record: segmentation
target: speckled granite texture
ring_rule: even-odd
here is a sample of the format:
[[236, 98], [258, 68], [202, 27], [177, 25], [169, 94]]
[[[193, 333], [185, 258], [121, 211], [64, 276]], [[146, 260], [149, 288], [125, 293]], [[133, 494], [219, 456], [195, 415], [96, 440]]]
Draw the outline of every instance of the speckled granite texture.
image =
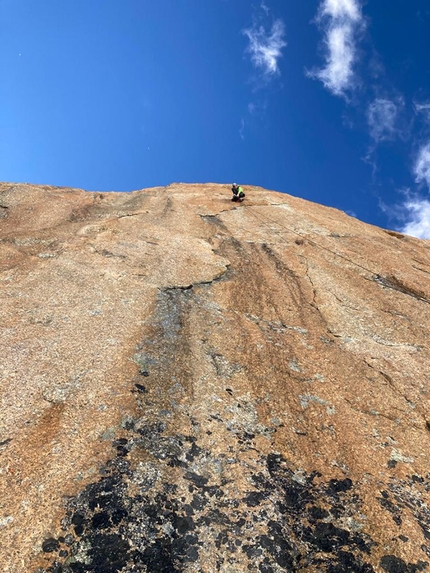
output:
[[412, 573], [430, 571], [430, 407], [429, 403], [430, 243], [367, 225], [341, 212], [287, 195], [249, 186], [244, 204], [231, 203], [229, 186], [179, 184], [127, 193], [91, 193], [74, 189], [4, 183], [0, 185], [0, 394], [0, 559], [3, 573], [238, 573], [242, 572], [369, 573]]

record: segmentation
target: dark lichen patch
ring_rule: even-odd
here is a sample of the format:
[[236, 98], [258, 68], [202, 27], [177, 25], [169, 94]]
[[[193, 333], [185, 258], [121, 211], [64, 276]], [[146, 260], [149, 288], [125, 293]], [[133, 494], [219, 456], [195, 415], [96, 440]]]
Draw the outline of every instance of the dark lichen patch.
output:
[[130, 549], [129, 542], [120, 535], [115, 533], [107, 534], [101, 534], [97, 533], [92, 535], [90, 540], [91, 546], [88, 552], [92, 569], [96, 573], [116, 573], [126, 566], [130, 556]]
[[60, 545], [58, 540], [53, 538], [47, 538], [42, 544], [42, 548], [43, 552], [50, 553], [54, 552], [58, 550]]
[[[207, 446], [206, 433], [190, 419], [188, 435], [170, 433], [168, 423], [160, 417], [129, 418], [122, 435], [111, 443], [117, 455], [102, 468], [100, 480], [88, 485], [79, 496], [68, 501], [63, 535], [54, 540], [52, 563], [46, 571], [69, 573], [198, 572], [200, 560], [210, 561], [214, 570], [222, 571], [227, 565], [237, 571], [288, 572], [297, 573], [306, 570], [322, 573], [373, 573], [375, 559], [371, 554], [377, 543], [364, 532], [363, 503], [358, 494], [358, 485], [349, 478], [327, 479], [319, 472], [305, 473], [275, 452], [263, 457], [251, 446], [256, 436], [245, 431], [230, 434], [237, 445], [228, 445], [228, 453], [219, 456]], [[404, 482], [393, 480], [379, 495], [380, 506], [401, 520], [403, 511], [413, 512], [423, 531], [429, 522], [422, 494], [429, 491], [428, 479], [415, 475]], [[404, 565], [399, 556], [385, 555], [381, 563], [389, 573]], [[229, 470], [238, 464], [246, 477], [245, 484], [239, 487]], [[407, 573], [424, 570], [425, 561], [405, 565]], [[251, 452], [253, 457], [241, 459], [242, 452]], [[230, 452], [234, 457], [234, 464], [230, 465]], [[217, 423], [227, 424], [218, 416]], [[423, 558], [428, 555], [423, 544]]]
[[[287, 572], [298, 573], [306, 569], [327, 573], [372, 573], [372, 551], [376, 544], [363, 530], [357, 520], [364, 507], [352, 479], [326, 480], [317, 472], [307, 474], [294, 468], [279, 454], [255, 457], [255, 462], [261, 471], [249, 473], [249, 482], [254, 489], [241, 493], [229, 487], [229, 480], [217, 480], [215, 475], [198, 473], [199, 464], [210, 457], [211, 453], [199, 444], [195, 436], [165, 436], [166, 430], [163, 424], [136, 424], [132, 428], [136, 436], [155, 436], [173, 439], [178, 448], [177, 458], [181, 465], [169, 466], [169, 458], [161, 458], [152, 452], [153, 463], [134, 467], [126, 460], [117, 457], [108, 463], [100, 480], [87, 486], [78, 497], [69, 501], [64, 526], [64, 536], [56, 540], [53, 552], [57, 554], [48, 571], [110, 573], [199, 571], [197, 564], [203, 554], [212, 556], [214, 570], [222, 570], [226, 561], [238, 571]], [[384, 555], [379, 564], [387, 573], [424, 571], [427, 566], [425, 560], [410, 565], [393, 555]], [[148, 481], [149, 485], [142, 489], [143, 474], [154, 470], [156, 464], [164, 479]], [[133, 437], [115, 440], [114, 447], [132, 445], [130, 452], [139, 454], [141, 446], [137, 446]], [[384, 509], [388, 507], [389, 498], [399, 494], [391, 488], [381, 491]], [[410, 483], [426, 487], [417, 475]], [[68, 554], [64, 553], [66, 538]]]
[[349, 491], [352, 487], [352, 483], [351, 479], [347, 478], [343, 480], [336, 480], [334, 479], [330, 480], [329, 484], [329, 488], [333, 495], [337, 494], [337, 493]]
[[341, 571], [374, 571], [368, 562], [374, 542], [369, 536], [356, 530], [359, 526], [346, 528], [344, 524], [348, 520], [353, 526], [355, 517], [363, 504], [355, 492], [355, 488], [351, 480], [331, 480], [327, 483], [321, 481], [321, 475], [315, 472], [306, 476], [303, 472], [298, 477], [282, 457], [274, 454], [268, 457], [269, 472], [276, 485], [285, 494], [279, 496], [280, 501], [278, 506], [283, 516], [282, 524], [289, 534], [288, 540], [293, 546], [298, 571], [313, 564], [317, 564], [320, 571], [328, 572]]
[[255, 507], [261, 504], [267, 494], [263, 491], [255, 491], [257, 492], [252, 492], [247, 495], [243, 500], [245, 504], [249, 507]]
[[377, 498], [381, 506], [392, 514], [393, 521], [399, 526], [402, 524], [401, 511], [399, 507], [389, 499], [389, 495], [387, 491], [381, 491], [381, 497]]
[[381, 497], [377, 498], [383, 508], [392, 514], [394, 522], [400, 527], [403, 521], [403, 515], [407, 516], [415, 522], [422, 531], [423, 541], [430, 539], [430, 508], [428, 505], [428, 495], [430, 492], [430, 475], [424, 477], [415, 474], [402, 480], [393, 478], [387, 488], [381, 492]]
[[186, 455], [186, 460], [189, 462], [193, 461], [193, 460], [201, 454], [202, 450], [193, 442], [191, 448]]
[[135, 387], [137, 392], [144, 394], [148, 391], [147, 390], [145, 386], [139, 383], [135, 383]]
[[426, 570], [429, 567], [427, 562], [420, 561], [416, 564], [408, 564], [401, 559], [392, 555], [388, 555], [383, 557], [380, 561], [380, 565], [385, 572], [390, 573], [415, 573]]
[[184, 476], [185, 479], [188, 480], [192, 481], [197, 487], [201, 488], [203, 487], [208, 483], [208, 479], [203, 476], [201, 476], [191, 471], [187, 471]]
[[146, 571], [149, 573], [159, 573], [157, 572], [175, 573], [181, 570], [175, 567], [173, 559], [171, 544], [166, 543], [161, 540], [158, 540], [149, 545], [144, 551], [140, 559], [141, 564], [146, 566]]
[[[373, 542], [367, 535], [341, 527], [340, 522], [356, 513], [360, 503], [352, 480], [322, 482], [317, 472], [307, 475], [301, 472], [300, 479], [281, 456], [274, 454], [256, 459], [262, 471], [249, 475], [254, 490], [235, 497], [232, 489], [227, 490], [228, 480], [214, 483], [216, 475], [203, 475], [194, 470], [200, 462], [209, 458], [211, 453], [198, 444], [194, 436], [163, 436], [174, 439], [180, 450], [176, 453], [181, 464], [171, 469], [169, 460], [152, 453], [158, 464], [164, 464], [164, 479], [153, 482], [152, 486], [141, 492], [142, 470], [135, 469], [125, 460], [116, 458], [108, 464], [101, 479], [85, 488], [78, 497], [69, 501], [64, 525], [65, 533], [64, 540], [72, 534], [74, 539], [67, 557], [58, 553], [52, 566], [68, 572], [121, 573], [136, 571], [173, 572], [191, 570], [192, 563], [198, 563], [202, 552], [212, 548], [212, 555], [217, 557], [216, 569], [221, 570], [224, 558], [238, 570], [247, 570], [249, 564], [259, 571], [298, 571], [315, 564], [321, 572], [360, 571], [367, 573], [374, 571], [367, 561]], [[134, 424], [134, 434], [158, 436], [165, 432], [164, 426]], [[121, 438], [113, 443], [115, 448], [133, 445], [134, 439]], [[139, 483], [138, 494], [132, 487]]]

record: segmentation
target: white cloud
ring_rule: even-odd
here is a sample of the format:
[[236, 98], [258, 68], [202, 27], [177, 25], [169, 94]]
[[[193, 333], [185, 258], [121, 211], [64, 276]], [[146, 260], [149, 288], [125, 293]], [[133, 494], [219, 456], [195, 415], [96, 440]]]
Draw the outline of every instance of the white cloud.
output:
[[420, 103], [417, 102], [414, 102], [414, 106], [417, 111], [427, 113], [430, 109], [430, 101], [426, 102]]
[[357, 59], [356, 37], [359, 29], [364, 26], [364, 19], [361, 12], [360, 0], [322, 0], [317, 19], [324, 31], [325, 35], [324, 42], [326, 50], [325, 58], [327, 63], [324, 68], [308, 73], [312, 77], [318, 79], [335, 95], [340, 96], [345, 95], [346, 91], [354, 86], [354, 80], [355, 76], [354, 65]]
[[358, 21], [361, 17], [360, 9], [356, 0], [324, 0], [322, 5], [320, 9], [322, 14], [331, 16], [333, 18], [343, 18], [345, 17], [353, 21]]
[[400, 110], [404, 105], [403, 99], [399, 98], [396, 102], [392, 100], [383, 98], [376, 98], [369, 106], [367, 112], [367, 119], [370, 130], [371, 137], [377, 142], [386, 141], [394, 138], [399, 132], [396, 126]]
[[287, 45], [284, 39], [285, 31], [285, 27], [282, 21], [278, 19], [273, 22], [270, 32], [267, 32], [263, 25], [258, 26], [255, 22], [252, 28], [243, 30], [243, 34], [247, 36], [249, 40], [249, 45], [247, 50], [250, 54], [251, 60], [256, 68], [261, 70], [266, 78], [280, 73], [279, 72], [278, 62], [282, 55], [282, 49]]
[[419, 102], [414, 102], [414, 108], [416, 112], [424, 115], [425, 119], [429, 124], [430, 122], [430, 101], [426, 101], [428, 102], [417, 103]]
[[353, 37], [353, 27], [348, 24], [334, 27], [327, 32], [326, 43], [328, 50], [326, 67], [316, 73], [316, 77], [322, 81], [325, 86], [336, 95], [341, 95], [345, 90], [351, 86], [353, 79], [353, 63], [355, 59], [355, 53]]
[[[430, 239], [430, 200], [413, 192], [409, 188], [405, 188], [398, 191], [405, 197], [403, 202], [390, 206], [384, 205], [380, 205], [383, 211], [391, 218], [397, 219], [403, 222], [402, 227], [398, 229], [403, 233], [409, 235], [422, 239]], [[413, 166], [413, 173], [418, 184], [426, 184], [430, 191], [430, 141], [421, 146]]]
[[[430, 239], [430, 200], [428, 199], [411, 194], [409, 190], [404, 190], [407, 199], [402, 203], [395, 216], [406, 221], [401, 230], [404, 233], [422, 239]], [[420, 184], [426, 184], [430, 191], [430, 141], [426, 144], [422, 145], [418, 153], [413, 169], [416, 182]]]
[[406, 217], [410, 221], [400, 230], [405, 234], [424, 239], [430, 239], [430, 201], [426, 199], [421, 199], [417, 198], [415, 199], [411, 199], [405, 202], [403, 206], [407, 213]]
[[426, 143], [428, 144], [422, 146], [418, 154], [418, 156], [414, 166], [414, 173], [417, 183], [426, 183], [430, 190], [430, 142]]

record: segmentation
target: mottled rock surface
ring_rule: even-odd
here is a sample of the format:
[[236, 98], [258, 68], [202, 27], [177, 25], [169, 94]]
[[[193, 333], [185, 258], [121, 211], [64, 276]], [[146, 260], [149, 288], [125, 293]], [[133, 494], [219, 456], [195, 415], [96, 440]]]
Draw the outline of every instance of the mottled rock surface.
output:
[[248, 186], [244, 204], [231, 204], [229, 186], [178, 184], [128, 193], [90, 193], [75, 189], [0, 183], [0, 393], [0, 561], [4, 573], [143, 573], [204, 572], [412, 573], [430, 570], [430, 409], [429, 405], [430, 243], [367, 225], [339, 211], [286, 195]]

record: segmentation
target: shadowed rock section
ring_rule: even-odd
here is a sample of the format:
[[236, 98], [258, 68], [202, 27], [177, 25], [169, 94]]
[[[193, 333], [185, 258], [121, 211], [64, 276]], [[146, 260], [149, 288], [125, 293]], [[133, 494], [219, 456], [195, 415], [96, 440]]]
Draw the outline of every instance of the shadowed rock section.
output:
[[221, 185], [177, 185], [128, 193], [87, 193], [79, 190], [4, 184], [0, 185], [1, 364], [2, 418], [0, 425], [1, 561], [6, 572], [60, 573], [205, 572], [364, 572], [412, 573], [430, 570], [428, 347], [430, 286], [429, 243], [372, 227], [336, 211], [286, 195], [248, 186], [246, 204], [231, 205], [229, 188]]

